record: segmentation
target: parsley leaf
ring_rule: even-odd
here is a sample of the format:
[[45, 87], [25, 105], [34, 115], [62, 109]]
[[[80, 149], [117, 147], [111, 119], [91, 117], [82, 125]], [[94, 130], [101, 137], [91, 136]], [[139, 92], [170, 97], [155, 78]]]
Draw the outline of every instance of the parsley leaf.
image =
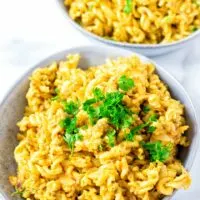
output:
[[82, 138], [83, 137], [79, 134], [78, 133], [74, 134], [70, 134], [67, 132], [66, 132], [63, 137], [64, 141], [68, 144], [68, 146], [72, 151], [73, 152], [74, 147], [75, 143], [77, 140], [81, 140]]
[[115, 143], [115, 139], [116, 131], [114, 130], [109, 130], [107, 134], [108, 139], [108, 143], [110, 147], [114, 147]]
[[107, 93], [106, 96], [104, 103], [105, 105], [109, 106], [116, 105], [120, 103], [121, 103], [121, 102], [123, 98], [124, 94], [121, 93], [117, 91], [118, 92], [115, 92]]
[[98, 147], [99, 152], [100, 151], [103, 151], [104, 149], [104, 147], [101, 143]]
[[104, 98], [104, 96], [102, 92], [99, 88], [97, 88], [93, 89], [93, 91], [94, 97], [98, 100], [103, 100]]
[[144, 106], [142, 111], [146, 114], [150, 111], [150, 106], [146, 105], [148, 106]]
[[60, 122], [60, 126], [65, 129], [67, 133], [71, 134], [76, 133], [78, 132], [78, 128], [76, 126], [77, 119], [76, 117], [71, 119], [71, 118], [68, 117], [66, 118]]
[[139, 125], [135, 127], [132, 129], [131, 130], [125, 137], [125, 140], [128, 141], [133, 141], [135, 135], [139, 133], [139, 130], [140, 132], [143, 128], [148, 127], [147, 130], [148, 133], [153, 133], [156, 129], [156, 127], [152, 126], [150, 126], [150, 123], [157, 121], [158, 115], [156, 114], [152, 114], [154, 115], [151, 115], [147, 122]]
[[53, 101], [60, 99], [59, 98], [59, 89], [57, 88], [56, 87], [54, 91], [55, 95], [55, 96], [50, 99]]
[[[96, 121], [102, 118], [108, 118], [109, 122], [117, 128], [121, 128], [121, 127], [125, 128], [130, 126], [133, 120], [132, 113], [125, 105], [123, 105], [122, 101], [124, 94], [118, 91], [108, 93], [104, 96], [101, 91], [98, 88], [93, 91], [96, 98], [93, 98], [88, 100], [84, 102], [83, 106], [83, 110], [87, 112], [89, 116], [90, 120], [92, 124], [96, 123]], [[92, 105], [96, 103], [98, 103], [98, 105]]]
[[192, 30], [192, 32], [194, 32], [198, 30], [198, 28], [197, 27], [193, 27]]
[[79, 109], [78, 103], [72, 102], [74, 101], [70, 101], [68, 102], [63, 102], [64, 110], [66, 112], [69, 114], [73, 114], [74, 116], [78, 111], [78, 107]]
[[63, 137], [64, 141], [67, 143], [69, 148], [73, 151], [75, 142], [82, 139], [82, 136], [78, 133], [78, 129], [76, 125], [77, 121], [77, 118], [76, 117], [72, 118], [66, 117], [68, 118], [66, 118], [60, 122], [60, 125], [63, 129], [64, 127], [65, 133]]
[[108, 118], [109, 122], [117, 128], [125, 127], [129, 126], [132, 122], [132, 113], [126, 106], [122, 104], [123, 94], [117, 91], [118, 92], [107, 93], [104, 101], [100, 106], [99, 111], [100, 117], [103, 118], [103, 117]]
[[164, 146], [160, 141], [155, 141], [157, 142], [151, 142], [143, 143], [142, 145], [149, 153], [150, 161], [152, 162], [156, 161], [160, 161], [163, 162], [167, 160], [170, 155], [170, 148], [168, 146]]
[[88, 129], [88, 125], [84, 125], [81, 127], [83, 130]]
[[139, 133], [138, 132], [142, 130], [144, 128], [145, 124], [142, 124], [138, 126], [133, 128], [134, 129], [130, 129], [132, 130], [125, 136], [125, 140], [128, 141], [133, 141], [135, 135]]
[[[126, 114], [122, 120], [122, 123], [121, 128], [127, 128], [131, 125], [133, 121], [133, 117], [131, 115], [127, 114]], [[128, 113], [129, 113], [128, 109], [127, 112]]]
[[53, 101], [55, 101], [59, 99], [59, 96], [55, 96], [50, 99]]
[[134, 87], [134, 81], [130, 78], [129, 78], [124, 75], [123, 76], [122, 75], [118, 81], [118, 84], [119, 88], [125, 91], [127, 91]]
[[58, 95], [59, 93], [59, 89], [57, 88], [56, 87], [54, 91], [55, 93], [56, 94]]
[[20, 195], [18, 196], [22, 197], [23, 193], [25, 190], [25, 189], [20, 190], [17, 188], [15, 188], [15, 193], [14, 191], [11, 195], [12, 197], [16, 195]]
[[148, 133], [153, 133], [156, 129], [156, 127], [154, 126], [149, 126], [147, 130]]
[[130, 14], [132, 11], [132, 0], [126, 0], [126, 4], [124, 8], [124, 12], [127, 14]]
[[156, 114], [152, 114], [148, 120], [147, 124], [148, 123], [155, 122], [158, 120], [158, 115]]
[[86, 111], [87, 111], [88, 108], [93, 104], [97, 102], [95, 98], [90, 99], [86, 100], [83, 104], [83, 110]]

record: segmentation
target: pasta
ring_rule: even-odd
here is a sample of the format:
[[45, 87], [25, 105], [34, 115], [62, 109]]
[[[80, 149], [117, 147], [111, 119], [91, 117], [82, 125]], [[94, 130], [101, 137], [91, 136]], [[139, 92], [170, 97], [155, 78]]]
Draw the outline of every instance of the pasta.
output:
[[154, 72], [155, 68], [152, 63], [143, 63], [138, 57], [134, 56], [112, 60], [107, 60], [105, 64], [83, 70], [77, 67], [79, 63], [80, 54], [67, 55], [67, 60], [52, 64], [44, 68], [36, 69], [30, 78], [30, 86], [26, 96], [28, 102], [22, 119], [18, 124], [20, 131], [17, 136], [19, 143], [15, 149], [14, 154], [18, 167], [16, 176], [8, 177], [11, 183], [22, 197], [29, 200], [35, 199], [44, 200], [68, 200], [72, 199], [87, 200], [158, 200], [167, 195], [171, 195], [175, 189], [188, 188], [191, 182], [190, 176], [177, 157], [178, 144], [186, 148], [190, 143], [184, 133], [189, 128], [185, 122], [183, 105], [178, 101], [172, 98], [165, 85]]
[[147, 44], [170, 43], [184, 38], [200, 28], [200, 0], [134, 0], [136, 1], [128, 0], [64, 0], [64, 3], [68, 10], [70, 17], [81, 25], [85, 29], [99, 36], [116, 41], [143, 44]]

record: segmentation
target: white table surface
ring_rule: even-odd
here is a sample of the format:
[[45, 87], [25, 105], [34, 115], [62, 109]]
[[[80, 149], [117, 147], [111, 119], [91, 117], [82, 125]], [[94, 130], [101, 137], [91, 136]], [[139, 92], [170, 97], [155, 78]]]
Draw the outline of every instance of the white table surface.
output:
[[[92, 44], [93, 42], [89, 40], [74, 29], [66, 20], [58, 8], [55, 0], [5, 0], [7, 1], [0, 0], [0, 103], [9, 89], [21, 75], [25, 73], [29, 68], [42, 59], [55, 52], [71, 47]], [[198, 113], [200, 110], [200, 38], [199, 38], [185, 48], [167, 55], [153, 58], [156, 61], [174, 76], [183, 85], [190, 95]], [[191, 173], [193, 181], [190, 190], [186, 191], [179, 191], [173, 200], [200, 200], [200, 150], [199, 150]]]

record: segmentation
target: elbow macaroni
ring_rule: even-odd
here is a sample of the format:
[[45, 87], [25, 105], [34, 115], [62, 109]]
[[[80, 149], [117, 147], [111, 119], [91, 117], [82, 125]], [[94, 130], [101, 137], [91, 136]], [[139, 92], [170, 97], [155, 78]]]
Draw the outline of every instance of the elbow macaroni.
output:
[[[30, 79], [30, 87], [26, 96], [28, 101], [24, 116], [18, 124], [20, 131], [18, 135], [19, 143], [15, 149], [14, 154], [18, 167], [17, 172], [17, 176], [11, 176], [10, 181], [15, 187], [23, 191], [22, 195], [25, 199], [54, 200], [70, 200], [74, 199], [85, 200], [157, 200], [162, 198], [166, 195], [171, 195], [175, 189], [183, 188], [187, 189], [191, 183], [190, 176], [176, 157], [177, 151], [177, 145], [188, 146], [188, 139], [182, 134], [188, 129], [183, 116], [183, 105], [178, 101], [172, 99], [169, 92], [164, 84], [154, 72], [154, 66], [149, 63], [142, 63], [137, 57], [119, 58], [116, 60], [109, 60], [102, 66], [92, 67], [85, 71], [77, 68], [80, 56], [78, 55], [69, 55], [66, 61], [62, 61], [55, 63], [48, 67], [35, 70]], [[101, 119], [94, 125], [89, 125], [87, 129], [80, 129], [83, 139], [75, 143], [74, 153], [72, 154], [63, 139], [63, 131], [59, 124], [60, 120], [67, 116], [63, 109], [62, 104], [60, 100], [51, 101], [55, 88], [60, 89], [59, 98], [75, 100], [78, 98], [81, 103], [92, 96], [92, 89], [98, 86], [103, 92], [116, 91], [117, 87], [117, 81], [122, 74], [127, 74], [129, 77], [134, 79], [135, 87], [127, 92], [123, 100], [125, 104], [135, 112], [141, 112], [141, 105], [145, 100], [153, 110], [149, 112], [157, 111], [160, 116], [159, 120], [154, 125], [156, 128], [155, 132], [150, 135], [146, 134], [139, 134], [135, 136], [133, 142], [125, 141], [122, 139], [126, 131], [120, 131], [117, 143], [114, 147], [106, 150], [99, 151], [98, 147], [104, 140], [105, 131], [109, 129], [109, 125], [106, 118]], [[150, 162], [144, 150], [140, 144], [141, 141], [156, 141], [159, 140], [166, 144], [170, 142], [173, 146], [170, 158], [165, 162]], [[79, 125], [81, 126], [88, 121], [87, 114], [81, 109], [77, 115]], [[134, 123], [139, 123], [141, 119], [137, 118]], [[84, 5], [80, 9], [84, 9]]]
[[147, 44], [169, 43], [186, 37], [199, 28], [200, 28], [200, 4], [199, 0], [140, 0], [132, 1], [132, 11], [128, 14], [123, 11], [126, 4], [126, 0], [73, 0], [75, 1], [68, 0], [64, 0], [64, 3], [68, 9], [70, 17], [81, 25], [85, 29], [95, 34], [109, 39], [123, 42]]

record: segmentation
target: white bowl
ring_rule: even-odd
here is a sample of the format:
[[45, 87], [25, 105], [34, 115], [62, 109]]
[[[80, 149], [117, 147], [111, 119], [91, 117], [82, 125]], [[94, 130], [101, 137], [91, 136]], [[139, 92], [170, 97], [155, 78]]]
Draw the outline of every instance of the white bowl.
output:
[[[111, 47], [106, 47], [106, 48], [94, 46], [88, 46], [86, 47], [79, 47], [63, 51], [55, 54], [45, 59], [41, 62], [36, 65], [18, 81], [8, 93], [0, 106], [0, 175], [0, 200], [6, 199], [5, 200], [17, 199], [17, 197], [11, 197], [11, 194], [14, 190], [8, 181], [8, 176], [16, 174], [16, 166], [13, 155], [13, 151], [17, 144], [16, 135], [18, 131], [16, 124], [22, 117], [26, 103], [25, 95], [27, 91], [29, 86], [29, 82], [28, 78], [35, 68], [46, 66], [56, 60], [60, 60], [65, 59], [66, 55], [70, 53], [81, 53], [81, 58], [79, 66], [84, 69], [90, 66], [98, 65], [104, 63], [106, 58], [115, 58], [120, 56], [124, 56], [124, 57], [132, 55], [133, 53], [129, 51]], [[197, 121], [195, 111], [190, 99], [182, 86], [169, 74], [165, 70], [155, 63], [147, 58], [138, 54], [135, 54], [144, 62], [151, 62], [156, 66], [156, 70], [162, 80], [168, 85], [173, 97], [181, 101], [185, 106], [185, 116], [188, 123], [190, 127], [188, 134], [191, 144], [188, 148], [182, 149], [180, 156], [185, 168], [190, 171], [193, 163], [198, 146], [199, 137], [198, 130], [199, 130]], [[167, 197], [164, 199], [168, 199], [171, 197]]]
[[166, 44], [133, 44], [125, 42], [120, 42], [107, 39], [104, 38], [97, 35], [86, 30], [81, 26], [73, 20], [71, 18], [68, 13], [67, 9], [64, 5], [63, 0], [56, 0], [58, 7], [66, 18], [76, 29], [82, 33], [87, 37], [88, 37], [94, 41], [97, 41], [108, 45], [120, 47], [129, 50], [148, 56], [156, 56], [168, 53], [179, 49], [185, 47], [191, 42], [199, 36], [200, 36], [200, 29], [196, 31], [188, 36], [182, 39], [181, 40]]

